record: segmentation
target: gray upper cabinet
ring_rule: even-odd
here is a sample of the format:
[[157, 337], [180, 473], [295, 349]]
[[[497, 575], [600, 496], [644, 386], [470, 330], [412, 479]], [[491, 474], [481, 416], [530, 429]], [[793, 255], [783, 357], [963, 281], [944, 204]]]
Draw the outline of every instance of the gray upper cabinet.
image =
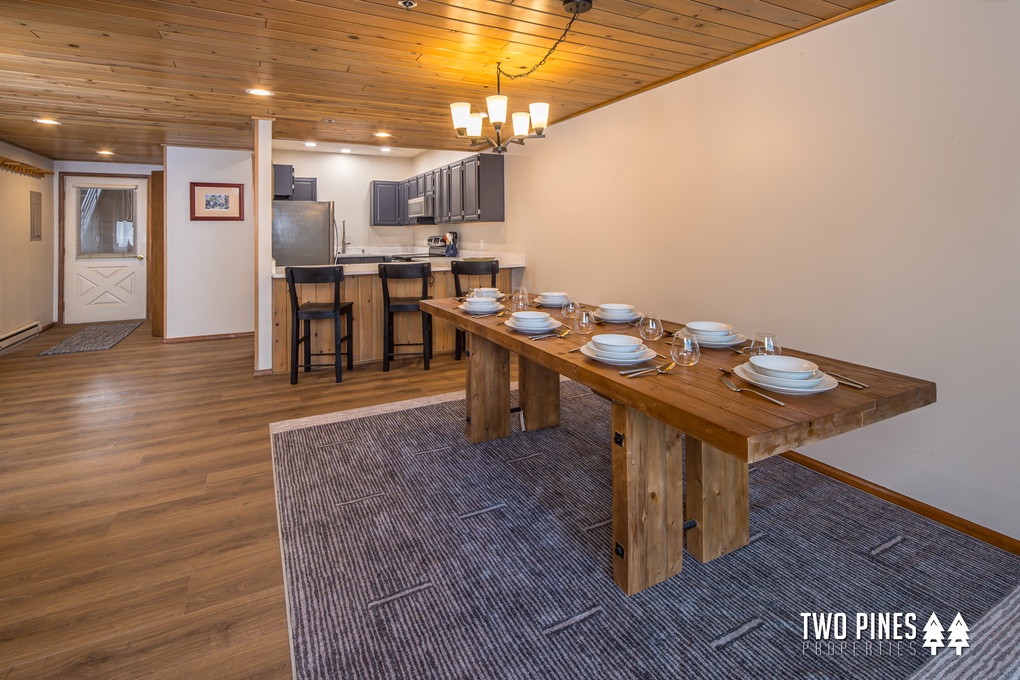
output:
[[273, 164], [273, 176], [274, 200], [287, 200], [291, 199], [294, 191], [294, 165]]
[[[372, 226], [393, 226], [424, 223], [446, 223], [503, 221], [505, 217], [504, 157], [496, 154], [478, 154], [402, 181], [372, 181]], [[410, 218], [407, 211], [407, 199], [432, 196], [434, 218]]]
[[[377, 181], [371, 181], [371, 225], [376, 226], [399, 226], [401, 216], [400, 205], [398, 201], [399, 197], [403, 192], [399, 181]], [[406, 216], [406, 199], [403, 204], [403, 211]]]

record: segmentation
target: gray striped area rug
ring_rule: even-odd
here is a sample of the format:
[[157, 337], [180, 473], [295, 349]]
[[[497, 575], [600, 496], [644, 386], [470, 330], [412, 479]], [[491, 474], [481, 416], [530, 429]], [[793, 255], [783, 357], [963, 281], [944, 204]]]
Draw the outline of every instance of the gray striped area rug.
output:
[[108, 350], [116, 345], [141, 325], [140, 321], [91, 325], [79, 332], [40, 354], [39, 356]]
[[[751, 542], [745, 548], [703, 565], [686, 555], [681, 575], [629, 598], [612, 581], [610, 404], [573, 382], [562, 383], [563, 423], [556, 429], [514, 433], [499, 441], [471, 446], [463, 436], [463, 395], [368, 412], [340, 413], [311, 422], [277, 423], [272, 428], [273, 458], [295, 677], [303, 679], [440, 678], [563, 678], [567, 679], [908, 678], [931, 658], [929, 644], [952, 666], [963, 632], [921, 630], [933, 612], [947, 625], [957, 613], [973, 624], [1020, 584], [1020, 559], [786, 460], [776, 457], [751, 466]], [[970, 632], [972, 645], [985, 632]]]

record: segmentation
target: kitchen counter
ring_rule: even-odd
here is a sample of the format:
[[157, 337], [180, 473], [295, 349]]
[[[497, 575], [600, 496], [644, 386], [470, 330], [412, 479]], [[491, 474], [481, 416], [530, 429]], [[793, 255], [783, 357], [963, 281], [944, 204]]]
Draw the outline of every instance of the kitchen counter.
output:
[[[387, 256], [412, 254], [416, 262], [429, 261], [433, 272], [448, 272], [452, 269], [450, 263], [454, 260], [462, 260], [475, 257], [482, 257], [493, 258], [499, 261], [501, 269], [516, 269], [525, 267], [525, 258], [523, 254], [511, 253], [496, 253], [488, 251], [462, 251], [461, 255], [455, 258], [441, 257], [429, 257], [426, 252], [418, 253], [406, 250], [391, 252], [383, 252], [378, 250], [364, 253], [353, 252], [348, 255], [380, 255]], [[378, 274], [378, 263], [350, 264], [345, 264], [341, 262], [345, 276], [352, 276], [368, 274]], [[273, 279], [282, 279], [285, 275], [285, 267], [278, 266], [274, 268]]]

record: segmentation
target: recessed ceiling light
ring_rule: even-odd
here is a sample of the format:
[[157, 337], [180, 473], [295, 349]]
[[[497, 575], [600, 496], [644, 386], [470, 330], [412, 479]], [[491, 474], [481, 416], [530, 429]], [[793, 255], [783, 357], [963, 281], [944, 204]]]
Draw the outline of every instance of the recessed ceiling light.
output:
[[97, 154], [102, 155], [106, 155], [110, 156], [114, 155], [114, 152], [109, 150], [99, 150], [98, 149]]
[[377, 132], [373, 134], [375, 135], [373, 136], [383, 138], [389, 137], [392, 135], [391, 134], [387, 132]]
[[303, 144], [307, 147], [314, 147], [318, 145], [314, 142], [306, 142]]
[[340, 150], [340, 153], [346, 154], [350, 154], [352, 150], [348, 149], [345, 148]]
[[381, 147], [380, 150], [382, 152], [390, 152], [392, 148], [388, 147]]
[[52, 119], [46, 118], [38, 118], [33, 120], [33, 122], [49, 125], [60, 125], [60, 122]]
[[260, 88], [250, 88], [245, 90], [245, 92], [252, 95], [261, 96], [271, 96], [276, 94], [272, 91]]

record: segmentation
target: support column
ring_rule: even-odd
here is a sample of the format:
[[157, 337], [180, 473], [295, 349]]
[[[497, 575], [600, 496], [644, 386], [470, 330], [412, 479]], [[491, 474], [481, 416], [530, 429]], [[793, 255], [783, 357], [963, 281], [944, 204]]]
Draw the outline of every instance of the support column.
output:
[[559, 374], [519, 355], [518, 360], [518, 390], [519, 402], [522, 408], [526, 430], [529, 431], [558, 426], [560, 422], [560, 384]]
[[686, 518], [697, 520], [697, 527], [687, 533], [687, 551], [703, 564], [742, 547], [749, 543], [748, 463], [692, 437], [686, 436], [686, 469], [687, 477]]
[[510, 435], [510, 381], [509, 350], [479, 336], [469, 333], [466, 338], [468, 349], [466, 372], [466, 389], [467, 417], [466, 436], [471, 443], [480, 443]]

